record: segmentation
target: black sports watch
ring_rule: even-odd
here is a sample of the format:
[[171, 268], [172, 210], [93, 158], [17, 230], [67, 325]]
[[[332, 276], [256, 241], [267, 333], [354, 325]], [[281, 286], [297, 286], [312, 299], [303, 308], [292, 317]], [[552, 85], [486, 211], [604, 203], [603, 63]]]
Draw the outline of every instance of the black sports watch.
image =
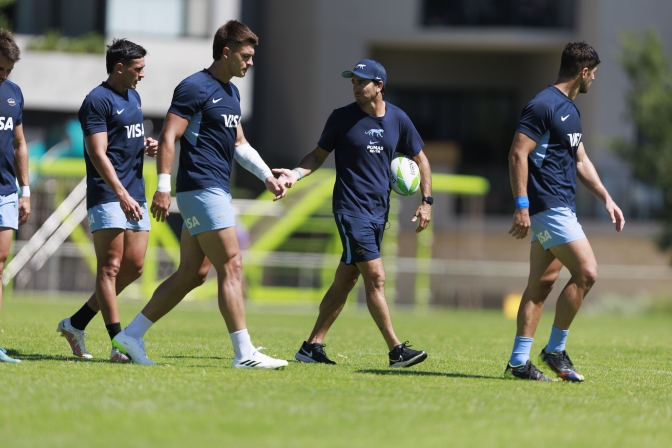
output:
[[433, 197], [429, 196], [422, 198], [422, 202], [424, 202], [431, 206], [432, 205], [434, 201]]

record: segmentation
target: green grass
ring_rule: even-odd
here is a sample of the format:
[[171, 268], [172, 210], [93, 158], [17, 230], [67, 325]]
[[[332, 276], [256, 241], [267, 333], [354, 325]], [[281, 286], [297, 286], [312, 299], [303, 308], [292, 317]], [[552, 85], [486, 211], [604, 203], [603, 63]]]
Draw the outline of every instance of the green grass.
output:
[[[569, 351], [586, 380], [584, 384], [536, 383], [501, 379], [514, 334], [514, 324], [495, 312], [440, 311], [422, 315], [395, 309], [393, 316], [398, 335], [430, 353], [427, 362], [409, 369], [389, 370], [384, 343], [367, 312], [350, 309], [336, 322], [326, 342], [328, 353], [339, 366], [305, 365], [293, 362], [282, 371], [239, 371], [231, 368], [233, 352], [221, 318], [214, 305], [184, 304], [160, 321], [147, 336], [148, 354], [159, 366], [116, 365], [106, 362], [110, 345], [99, 316], [90, 324], [87, 346], [96, 359], [84, 362], [72, 357], [66, 342], [55, 333], [57, 322], [79, 308], [81, 301], [13, 298], [5, 301], [0, 328], [0, 344], [25, 361], [19, 365], [0, 364], [0, 447], [139, 446], [183, 447], [230, 446], [312, 447], [435, 446], [669, 446], [672, 436], [672, 315], [666, 314], [627, 317], [580, 314], [570, 333]], [[253, 343], [267, 347], [266, 353], [290, 360], [314, 323], [314, 310], [253, 307], [247, 314]], [[542, 320], [533, 351], [536, 355], [545, 343], [551, 321], [548, 314]], [[136, 302], [121, 302], [122, 322], [127, 323], [143, 306]]]

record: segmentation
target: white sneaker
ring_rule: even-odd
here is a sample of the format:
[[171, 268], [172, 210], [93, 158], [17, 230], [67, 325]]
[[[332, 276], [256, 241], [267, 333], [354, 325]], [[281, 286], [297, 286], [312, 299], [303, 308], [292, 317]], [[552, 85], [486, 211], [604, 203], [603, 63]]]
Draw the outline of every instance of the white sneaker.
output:
[[88, 337], [88, 333], [77, 329], [72, 326], [69, 318], [65, 318], [59, 323], [56, 331], [60, 333], [69, 342], [73, 355], [77, 356], [77, 357], [90, 359], [94, 357], [86, 350], [84, 338]]
[[110, 357], [110, 361], [114, 362], [123, 363], [130, 363], [131, 359], [120, 351], [118, 348], [114, 347], [111, 350]]
[[135, 364], [148, 365], [155, 365], [157, 364], [147, 358], [143, 339], [136, 339], [126, 335], [123, 330], [113, 338], [112, 343], [113, 347], [117, 348], [123, 354], [127, 355]]
[[235, 368], [258, 369], [278, 369], [287, 366], [288, 362], [284, 360], [275, 359], [261, 353], [259, 350], [263, 349], [263, 347], [258, 347], [251, 356], [245, 359], [240, 359], [234, 356], [233, 367]]

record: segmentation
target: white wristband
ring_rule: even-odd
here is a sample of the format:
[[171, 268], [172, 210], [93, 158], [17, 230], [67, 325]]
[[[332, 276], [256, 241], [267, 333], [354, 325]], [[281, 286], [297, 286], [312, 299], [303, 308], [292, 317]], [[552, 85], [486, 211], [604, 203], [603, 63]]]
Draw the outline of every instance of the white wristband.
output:
[[158, 174], [158, 177], [157, 192], [171, 192], [171, 175], [162, 173], [163, 174]]
[[28, 186], [21, 186], [20, 185], [19, 190], [20, 197], [30, 197], [30, 187]]

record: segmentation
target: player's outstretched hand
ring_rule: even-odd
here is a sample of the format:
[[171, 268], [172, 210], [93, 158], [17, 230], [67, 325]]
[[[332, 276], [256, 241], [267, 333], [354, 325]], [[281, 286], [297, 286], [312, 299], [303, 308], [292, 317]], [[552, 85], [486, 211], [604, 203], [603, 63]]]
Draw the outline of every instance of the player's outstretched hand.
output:
[[431, 220], [431, 205], [424, 203], [418, 207], [415, 214], [411, 220], [411, 222], [415, 222], [419, 219], [418, 227], [414, 230], [418, 233], [427, 228]]
[[19, 210], [18, 209], [19, 215], [19, 220], [18, 224], [21, 225], [27, 222], [28, 219], [31, 212], [30, 203], [30, 196], [26, 196], [28, 197], [23, 197], [19, 198], [18, 204]]
[[268, 190], [275, 195], [273, 200], [276, 201], [284, 197], [286, 193], [286, 188], [284, 184], [280, 182], [280, 180], [274, 177], [270, 176], [265, 180], [265, 185]]
[[278, 169], [272, 169], [273, 174], [279, 174], [278, 180], [283, 186], [287, 188], [291, 188], [299, 179], [299, 175], [297, 171], [283, 168]]
[[138, 203], [126, 192], [125, 194], [119, 197], [120, 206], [127, 220], [135, 221], [139, 221], [142, 219], [143, 215], [142, 209]]
[[158, 141], [150, 137], [149, 137], [145, 139], [145, 154], [150, 157], [155, 157], [158, 151]]
[[610, 217], [612, 223], [615, 224], [615, 231], [620, 232], [624, 227], [625, 221], [624, 216], [621, 210], [610, 197], [605, 203], [605, 208]]
[[516, 209], [513, 216], [513, 227], [507, 232], [517, 239], [522, 239], [526, 237], [529, 231], [530, 225], [529, 209], [524, 208], [522, 209]]
[[161, 222], [165, 221], [169, 214], [169, 210], [171, 202], [171, 196], [170, 192], [160, 192], [156, 191], [154, 195], [150, 209], [151, 212], [156, 221]]

